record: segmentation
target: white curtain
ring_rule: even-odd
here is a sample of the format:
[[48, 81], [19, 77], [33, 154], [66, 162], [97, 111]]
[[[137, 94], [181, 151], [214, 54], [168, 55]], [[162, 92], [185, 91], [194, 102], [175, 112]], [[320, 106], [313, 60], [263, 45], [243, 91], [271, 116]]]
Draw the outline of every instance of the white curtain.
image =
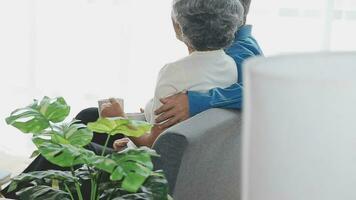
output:
[[[32, 147], [28, 138], [13, 128], [6, 126], [3, 120], [13, 109], [28, 103], [34, 98], [40, 98], [45, 95], [50, 96], [64, 96], [72, 107], [71, 117], [84, 108], [96, 105], [97, 99], [109, 97], [120, 97], [125, 99], [125, 109], [129, 112], [138, 111], [153, 94], [157, 73], [162, 66], [187, 54], [184, 45], [177, 41], [171, 27], [170, 10], [171, 0], [10, 0], [1, 0], [0, 5], [0, 85], [1, 89], [0, 126], [0, 150], [15, 154], [27, 155]], [[254, 25], [254, 34], [267, 55], [283, 53], [328, 50], [356, 50], [353, 38], [356, 33], [356, 0], [253, 0], [248, 22]]]

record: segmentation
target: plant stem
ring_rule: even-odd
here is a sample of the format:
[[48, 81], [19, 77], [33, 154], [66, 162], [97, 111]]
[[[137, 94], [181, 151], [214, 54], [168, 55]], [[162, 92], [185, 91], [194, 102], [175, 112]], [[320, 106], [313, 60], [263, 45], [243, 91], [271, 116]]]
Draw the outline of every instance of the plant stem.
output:
[[[96, 196], [96, 195], [98, 196], [93, 199], [94, 200], [99, 199], [99, 195], [100, 194], [96, 194], [97, 187], [96, 183], [99, 183], [101, 178], [101, 175], [99, 171], [98, 173], [95, 177], [95, 182], [94, 180], [95, 188], [94, 186], [95, 192], [96, 193], [92, 193]], [[110, 139], [111, 135], [108, 134], [105, 144], [102, 151], [101, 156], [104, 156], [106, 149], [108, 145], [108, 143]]]
[[94, 200], [95, 196], [94, 189], [94, 181], [92, 177], [91, 180], [91, 192], [90, 199], [93, 200]]
[[101, 156], [104, 156], [107, 146], [111, 136], [109, 135], [108, 135], [103, 149]]
[[74, 197], [67, 184], [64, 183], [65, 188], [68, 192], [71, 198], [71, 200], [75, 200]]
[[78, 196], [79, 200], [83, 200], [83, 197], [81, 192], [80, 185], [77, 183], [75, 183], [76, 189]]
[[101, 178], [102, 172], [100, 171], [98, 171], [96, 175], [95, 173], [95, 178], [96, 182], [95, 183], [95, 189], [96, 195], [95, 193], [96, 197], [95, 195], [94, 200], [99, 200], [100, 195], [99, 190], [99, 186], [101, 182], [101, 180], [102, 176]]
[[[76, 181], [75, 180], [75, 185], [78, 197], [79, 200], [83, 200], [83, 198], [79, 183]], [[71, 167], [71, 172], [73, 176], [74, 178], [75, 176], [74, 169], [75, 168]]]
[[95, 196], [94, 190], [95, 182], [96, 181], [95, 178], [95, 173], [92, 173], [92, 171], [89, 166], [87, 162], [87, 166], [86, 164], [89, 174], [90, 174], [91, 188], [90, 200], [94, 200], [93, 199]]

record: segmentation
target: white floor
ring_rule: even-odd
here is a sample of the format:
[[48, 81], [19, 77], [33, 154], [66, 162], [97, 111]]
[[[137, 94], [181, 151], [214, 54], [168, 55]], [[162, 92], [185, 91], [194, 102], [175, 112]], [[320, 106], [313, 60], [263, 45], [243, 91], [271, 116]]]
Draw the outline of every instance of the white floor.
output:
[[17, 156], [12, 155], [4, 153], [5, 152], [0, 152], [0, 169], [3, 170], [10, 172], [11, 172], [12, 176], [13, 177], [20, 174], [29, 164], [32, 160], [27, 157]]

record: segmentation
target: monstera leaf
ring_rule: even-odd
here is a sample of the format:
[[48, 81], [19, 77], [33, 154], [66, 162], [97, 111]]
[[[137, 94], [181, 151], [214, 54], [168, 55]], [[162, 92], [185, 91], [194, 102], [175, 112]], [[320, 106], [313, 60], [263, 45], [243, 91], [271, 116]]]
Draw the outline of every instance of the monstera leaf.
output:
[[70, 200], [71, 198], [69, 193], [58, 189], [53, 188], [49, 186], [41, 185], [34, 185], [36, 186], [31, 186], [23, 189], [16, 193], [20, 198], [20, 199], [27, 200]]
[[61, 97], [53, 99], [47, 98], [49, 97], [44, 97], [40, 103], [36, 100], [30, 105], [24, 108], [18, 109], [12, 112], [10, 116], [6, 119], [6, 123], [15, 127], [22, 131], [24, 133], [32, 133], [37, 134], [50, 127], [50, 122], [56, 123], [64, 120], [68, 115], [70, 111], [70, 107], [66, 104], [65, 100]]
[[136, 192], [142, 185], [148, 177], [152, 175], [153, 171], [153, 165], [151, 160], [151, 156], [158, 156], [154, 151], [148, 148], [142, 147], [138, 149], [131, 149], [116, 153], [114, 153], [107, 157], [103, 156], [93, 155], [89, 155], [85, 157], [86, 163], [89, 163], [97, 169], [102, 170], [110, 174], [110, 179], [113, 181], [122, 181], [121, 187], [127, 191], [132, 192]]
[[46, 170], [48, 171], [37, 171], [26, 173], [21, 174], [18, 176], [13, 178], [8, 190], [8, 192], [14, 191], [17, 188], [18, 184], [23, 183], [28, 184], [32, 182], [44, 182], [47, 180], [53, 180], [62, 181], [68, 183], [72, 182], [73, 183], [79, 179], [75, 177], [69, 172], [63, 171], [50, 170]]
[[114, 160], [118, 165], [115, 170], [111, 173], [110, 179], [114, 181], [121, 180], [124, 176], [121, 187], [126, 190], [130, 192], [136, 192], [142, 185], [148, 177], [152, 174], [153, 166], [151, 159], [151, 156], [157, 156], [156, 152], [144, 147], [139, 148], [141, 149], [129, 149], [125, 151], [118, 153], [112, 154], [110, 158]]
[[86, 149], [69, 144], [57, 143], [52, 140], [54, 139], [50, 139], [39, 136], [37, 136], [32, 139], [34, 143], [43, 157], [44, 157], [50, 162], [61, 167], [71, 167], [78, 164], [85, 164], [86, 162], [85, 158], [87, 157], [94, 156], [94, 152], [87, 150]]
[[139, 189], [146, 194], [149, 194], [153, 200], [164, 200], [169, 199], [169, 196], [167, 196], [168, 192], [168, 183], [162, 171], [157, 171], [145, 181], [144, 185]]
[[88, 145], [91, 141], [93, 137], [93, 132], [87, 128], [86, 127], [85, 125], [76, 123], [76, 121], [73, 122], [69, 124], [64, 124], [60, 126], [54, 126], [54, 127], [53, 131], [49, 131], [47, 135], [51, 135], [52, 139], [53, 142], [61, 144], [70, 144], [74, 146], [81, 147]]
[[101, 118], [96, 121], [97, 122], [90, 123], [88, 124], [88, 128], [94, 132], [103, 133], [105, 133], [111, 135], [111, 136], [119, 134], [123, 134], [127, 136], [138, 137], [139, 137], [146, 133], [150, 131], [152, 127], [152, 125], [146, 122], [132, 120], [128, 119], [120, 118]]
[[48, 98], [50, 97], [44, 97], [40, 103], [38, 109], [42, 115], [46, 117], [46, 119], [54, 123], [62, 122], [69, 114], [70, 110], [70, 107], [69, 107], [64, 99], [65, 98], [60, 97], [53, 99]]
[[112, 154], [111, 157], [114, 160], [118, 163], [129, 162], [136, 162], [152, 170], [153, 169], [153, 165], [151, 159], [151, 157], [159, 157], [159, 155], [153, 150], [149, 148], [145, 147], [139, 147], [141, 148], [131, 149], [127, 149], [123, 151], [116, 153]]
[[100, 197], [101, 200], [114, 200], [112, 199], [121, 200], [135, 200], [133, 199], [139, 200], [143, 199], [160, 200], [167, 200], [171, 198], [168, 195], [168, 184], [166, 179], [161, 171], [153, 172], [152, 175], [146, 179], [146, 180], [136, 193], [130, 193], [123, 188], [117, 187], [118, 183], [114, 182], [109, 182], [101, 184], [100, 189], [102, 194]]
[[22, 131], [24, 133], [32, 133], [36, 134], [41, 132], [50, 126], [50, 124], [48, 120], [37, 110], [38, 106], [38, 102], [36, 99], [33, 104], [28, 106], [24, 108], [18, 109], [12, 112], [10, 116], [11, 117], [6, 118], [6, 123], [15, 127]]

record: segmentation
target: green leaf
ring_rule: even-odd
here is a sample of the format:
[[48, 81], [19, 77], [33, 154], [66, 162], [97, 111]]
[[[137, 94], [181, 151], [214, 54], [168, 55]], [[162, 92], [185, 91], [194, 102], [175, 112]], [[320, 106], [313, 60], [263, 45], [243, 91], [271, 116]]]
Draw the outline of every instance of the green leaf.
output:
[[130, 193], [128, 192], [123, 189], [119, 187], [121, 183], [116, 181], [111, 181], [109, 182], [105, 182], [100, 184], [99, 187], [99, 194], [101, 194], [99, 199], [102, 200], [111, 200], [116, 197], [121, 197]]
[[93, 137], [93, 132], [88, 129], [85, 125], [81, 124], [76, 124], [70, 123], [72, 124], [64, 124], [60, 126], [54, 126], [54, 131], [50, 131], [48, 134], [52, 136], [52, 140], [54, 143], [61, 144], [70, 144], [74, 146], [81, 147], [88, 145], [91, 141]]
[[102, 170], [111, 174], [117, 166], [117, 163], [113, 160], [103, 156], [91, 155], [92, 156], [88, 156], [85, 158], [90, 165], [94, 166], [98, 169]]
[[52, 134], [51, 137], [52, 142], [58, 144], [69, 144], [69, 141], [65, 139], [65, 138], [58, 134]]
[[89, 172], [88, 167], [87, 165], [83, 165], [83, 166], [75, 170], [75, 173], [76, 177], [81, 179], [82, 180], [90, 180], [92, 178], [92, 174], [95, 174], [99, 172], [96, 169], [92, 168], [91, 168]]
[[88, 124], [88, 128], [94, 132], [103, 133], [105, 133], [111, 135], [111, 136], [119, 134], [123, 134], [127, 136], [138, 137], [139, 137], [146, 133], [150, 131], [152, 127], [152, 125], [146, 122], [132, 120], [119, 118], [120, 119], [105, 118], [101, 118], [96, 121], [97, 122], [90, 123]]
[[52, 188], [52, 187], [41, 185], [37, 186], [31, 186], [23, 189], [16, 193], [20, 198], [20, 199], [27, 200], [70, 200], [70, 196], [69, 193], [61, 190]]
[[82, 147], [88, 145], [92, 140], [93, 136], [93, 132], [81, 124], [72, 124], [68, 127], [69, 128], [64, 130], [64, 136], [69, 142], [71, 144], [75, 146]]
[[10, 116], [6, 118], [6, 123], [13, 126], [18, 129], [24, 133], [32, 133], [36, 134], [41, 132], [50, 126], [50, 124], [48, 120], [36, 110], [30, 107], [25, 107], [27, 108], [18, 109], [12, 112]]
[[55, 123], [63, 121], [69, 114], [70, 108], [62, 97], [51, 99], [45, 96], [40, 103], [36, 100], [30, 105], [26, 107], [18, 109], [12, 112], [10, 116], [6, 118], [6, 123], [13, 126], [17, 128], [24, 133], [32, 133], [36, 134], [40, 133], [46, 129], [50, 127], [50, 121]]
[[137, 191], [141, 186], [143, 184], [147, 177], [136, 173], [130, 172], [125, 178], [122, 184], [122, 188], [130, 192], [137, 192]]
[[147, 194], [150, 194], [153, 200], [164, 200], [168, 199], [168, 183], [162, 171], [157, 171], [145, 181], [144, 185], [140, 188], [141, 191]]
[[153, 199], [147, 194], [143, 193], [135, 193], [133, 194], [127, 194], [120, 196], [115, 197], [117, 198], [110, 199], [113, 200], [149, 200]]
[[118, 187], [119, 183], [117, 182], [110, 182], [104, 183], [100, 185], [99, 190], [101, 194], [100, 199], [105, 200], [114, 200], [112, 199], [121, 200], [141, 200], [145, 199], [156, 200], [166, 200], [171, 199], [168, 194], [168, 184], [162, 172], [163, 171], [156, 171], [150, 176], [146, 180], [137, 192], [131, 193], [122, 188]]
[[122, 180], [124, 176], [124, 170], [120, 167], [116, 167], [113, 171], [110, 177], [110, 180], [115, 181]]
[[111, 132], [118, 126], [125, 125], [123, 124], [128, 124], [128, 121], [126, 120], [121, 119], [119, 120], [113, 120], [106, 118], [99, 118], [96, 122], [88, 123], [87, 127], [94, 132], [110, 134], [110, 135], [114, 135], [116, 134]]
[[123, 151], [111, 154], [111, 158], [114, 160], [118, 163], [131, 162], [136, 162], [152, 170], [153, 169], [153, 165], [151, 159], [151, 157], [158, 157], [158, 154], [153, 150], [149, 148], [145, 147], [139, 147], [141, 148], [133, 149], [127, 149]]
[[123, 188], [129, 191], [137, 191], [137, 189], [141, 187], [143, 182], [152, 174], [153, 166], [151, 160], [151, 156], [157, 156], [154, 150], [151, 150], [147, 148], [140, 148], [138, 149], [132, 149], [125, 151], [117, 153], [113, 153], [108, 157], [94, 155], [90, 155], [85, 157], [86, 163], [90, 164], [96, 168], [104, 171], [110, 174], [110, 180], [115, 181], [123, 180], [122, 187]]
[[18, 185], [18, 184], [23, 183], [28, 184], [34, 181], [38, 181], [42, 182], [46, 179], [50, 179], [49, 180], [55, 179], [59, 181], [72, 182], [76, 182], [77, 178], [72, 176], [70, 172], [64, 171], [50, 170], [46, 170], [48, 171], [36, 171], [27, 173], [23, 173], [13, 178], [8, 190], [8, 192], [15, 191]]
[[91, 151], [87, 150], [83, 148], [74, 146], [70, 144], [59, 144], [47, 139], [39, 137], [34, 137], [32, 140], [38, 149], [42, 156], [43, 156], [50, 162], [61, 167], [70, 167], [79, 164], [83, 164], [87, 163], [85, 158], [90, 157], [96, 155]]
[[142, 185], [145, 180], [152, 174], [153, 166], [151, 159], [151, 156], [155, 156], [157, 155], [154, 150], [150, 150], [147, 148], [141, 148], [137, 149], [133, 149], [111, 154], [110, 158], [115, 161], [118, 165], [114, 172], [111, 174], [110, 179], [114, 181], [117, 180], [121, 180], [122, 174], [124, 175], [123, 180], [121, 187], [126, 190], [130, 192], [136, 192]]
[[68, 116], [70, 112], [70, 108], [67, 104], [63, 97], [59, 97], [54, 99], [50, 99], [49, 97], [44, 97], [41, 102], [39, 110], [41, 114], [45, 116], [49, 121], [56, 123], [61, 122]]

